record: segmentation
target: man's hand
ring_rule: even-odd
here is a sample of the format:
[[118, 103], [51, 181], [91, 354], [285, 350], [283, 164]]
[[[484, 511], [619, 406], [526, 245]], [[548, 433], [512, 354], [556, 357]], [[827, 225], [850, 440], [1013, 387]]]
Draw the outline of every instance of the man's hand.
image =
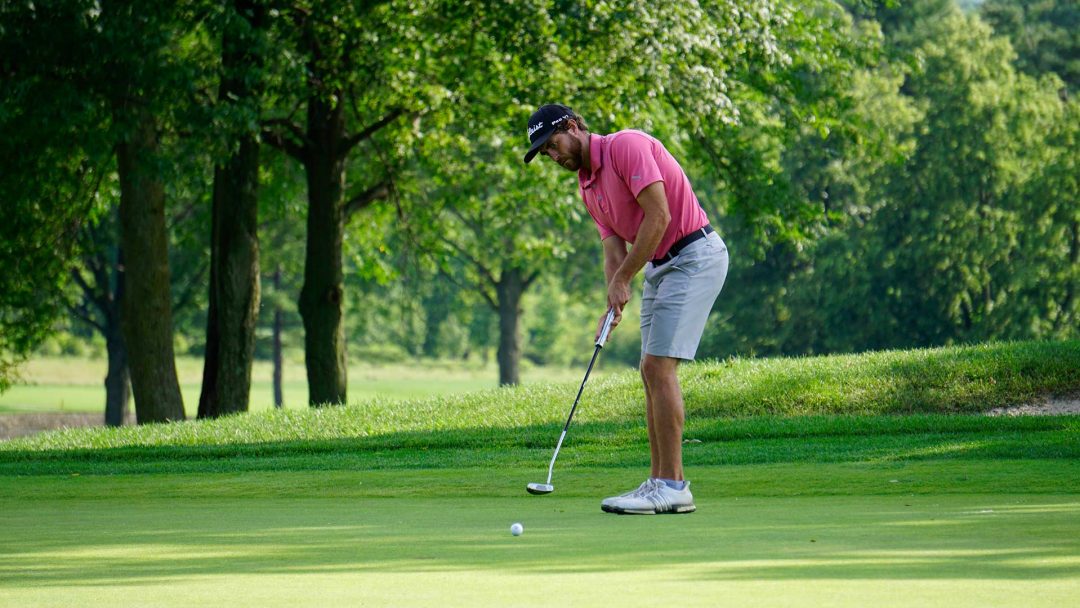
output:
[[[621, 321], [622, 315], [622, 310], [629, 300], [631, 295], [629, 283], [629, 280], [622, 278], [621, 273], [615, 273], [608, 287], [608, 306], [614, 313], [610, 329], [613, 331]], [[607, 311], [599, 319], [596, 335], [597, 340], [599, 336], [607, 317]]]
[[630, 299], [631, 295], [629, 280], [622, 277], [621, 273], [616, 273], [613, 277], [608, 286], [608, 295], [607, 293], [608, 306], [615, 311], [615, 316], [612, 327], [615, 327], [621, 319], [623, 307], [627, 304]]
[[[599, 340], [604, 324], [606, 321], [608, 313], [606, 312], [600, 317], [594, 338], [594, 342]], [[610, 340], [611, 334], [621, 317], [621, 313], [617, 312], [613, 317], [612, 323], [609, 329], [608, 339]]]

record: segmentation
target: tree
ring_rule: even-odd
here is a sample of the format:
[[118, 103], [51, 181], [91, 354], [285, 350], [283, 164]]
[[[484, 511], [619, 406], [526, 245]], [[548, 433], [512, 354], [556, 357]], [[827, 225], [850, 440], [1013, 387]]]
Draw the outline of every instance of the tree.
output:
[[120, 121], [131, 120], [129, 140], [117, 143], [118, 170], [121, 184], [120, 218], [122, 246], [127, 253], [125, 260], [125, 290], [122, 301], [124, 338], [129, 347], [132, 386], [140, 423], [185, 419], [176, 373], [172, 337], [172, 311], [169, 296], [170, 280], [164, 210], [164, 185], [153, 166], [160, 158], [160, 145], [156, 133], [158, 122], [146, 109], [117, 100], [113, 116]]
[[877, 219], [885, 241], [880, 262], [890, 271], [893, 297], [889, 299], [889, 308], [912, 345], [940, 344], [955, 339], [984, 339], [1001, 331], [997, 310], [1008, 303], [1013, 283], [1010, 266], [1019, 254], [1018, 237], [1025, 223], [1014, 196], [1017, 186], [1029, 179], [1031, 151], [1038, 149], [1038, 125], [1057, 102], [1052, 98], [1028, 89], [1023, 78], [1016, 75], [1010, 64], [1011, 50], [1006, 40], [992, 37], [990, 29], [976, 17], [955, 13], [948, 18], [923, 24], [925, 41], [916, 51], [922, 58], [922, 68], [912, 74], [904, 89], [925, 104], [926, 112], [915, 153], [892, 183], [893, 205]]
[[1017, 68], [1034, 77], [1055, 72], [1066, 84], [1064, 91], [1074, 92], [1080, 83], [1080, 6], [1075, 1], [1043, 0], [989, 0], [981, 5], [980, 16], [989, 23], [997, 34], [1008, 37], [1017, 55]]
[[[1076, 152], [1080, 143], [1080, 103], [1075, 97], [1048, 109], [1042, 120], [1031, 126], [1039, 134], [1034, 147], [1033, 175], [1017, 189], [1016, 197], [1024, 228], [1019, 235], [1018, 249], [1022, 254], [1012, 271], [1018, 286], [1014, 305], [1009, 307], [1010, 322], [1007, 338], [1074, 339], [1080, 331], [1080, 239], [1080, 156]], [[1059, 86], [1056, 78], [1035, 87], [1029, 80], [1026, 94], [1045, 99], [1048, 92]]]
[[[745, 213], [747, 223], [765, 224], [762, 218], [795, 233], [807, 217], [776, 187], [771, 197], [762, 197], [770, 172], [731, 161], [737, 146], [715, 145], [719, 135], [739, 128], [748, 118], [790, 99], [808, 105], [811, 96], [798, 90], [804, 80], [790, 63], [844, 64], [816, 46], [835, 18], [823, 2], [819, 11], [803, 16], [787, 5], [732, 1], [658, 6], [647, 2], [610, 3], [600, 6], [568, 4], [557, 10], [535, 10], [528, 29], [552, 52], [538, 59], [531, 40], [518, 46], [478, 22], [468, 60], [490, 64], [475, 83], [466, 69], [459, 76], [463, 120], [446, 135], [454, 142], [426, 154], [417, 189], [417, 213], [408, 220], [436, 228], [437, 255], [457, 258], [471, 271], [452, 276], [486, 294], [486, 302], [500, 313], [501, 382], [514, 381], [519, 339], [517, 332], [521, 295], [538, 277], [584, 257], [571, 255], [591, 229], [580, 221], [581, 207], [572, 187], [536, 169], [523, 177], [519, 159], [521, 144], [505, 135], [517, 132], [536, 105], [552, 101], [566, 102], [585, 116], [596, 134], [624, 128], [642, 128], [658, 135], [690, 172], [696, 185], [722, 179], [729, 188], [747, 184], [747, 197], [731, 196], [725, 205]], [[559, 229], [551, 227], [569, 217], [576, 225]], [[761, 75], [772, 70], [781, 71], [780, 79]], [[511, 222], [500, 217], [508, 212], [516, 216]], [[477, 178], [476, 166], [485, 168]]]
[[161, 107], [170, 98], [168, 89], [186, 76], [176, 48], [181, 21], [168, 11], [148, 12], [128, 1], [103, 2], [96, 23], [102, 33], [93, 52], [103, 68], [96, 72], [93, 92], [102, 95], [110, 108], [120, 186], [119, 210], [121, 245], [125, 253], [125, 290], [122, 302], [124, 339], [129, 351], [132, 389], [139, 423], [183, 420], [185, 416], [175, 368], [167, 233], [165, 221], [165, 168], [167, 161], [161, 150]]
[[221, 69], [218, 102], [231, 120], [228, 139], [229, 157], [215, 167], [212, 203], [211, 262], [203, 384], [198, 410], [199, 418], [212, 417], [248, 409], [256, 326], [260, 302], [258, 221], [259, 143], [259, 117], [261, 105], [263, 56], [267, 51], [268, 7], [260, 0], [236, 0], [228, 5], [222, 18]]
[[[121, 426], [127, 417], [127, 405], [131, 395], [127, 350], [122, 331], [122, 302], [125, 282], [124, 257], [120, 244], [118, 209], [118, 178], [114, 169], [109, 166], [95, 193], [98, 206], [104, 209], [101, 215], [89, 221], [81, 231], [79, 242], [80, 257], [70, 270], [74, 296], [64, 300], [72, 316], [100, 334], [105, 339], [107, 357], [105, 423], [111, 426]], [[197, 167], [189, 167], [177, 173], [184, 178], [172, 180], [170, 191], [171, 204], [168, 212], [167, 231], [170, 236], [170, 264], [172, 284], [172, 310], [180, 315], [198, 306], [195, 297], [205, 275], [204, 252], [194, 246], [197, 242], [195, 235], [204, 224], [204, 218], [194, 211], [201, 207], [201, 196], [190, 191], [191, 185], [184, 182], [199, 182], [192, 169], [201, 168], [205, 163], [195, 163]]]
[[[152, 11], [121, 0], [96, 3], [71, 0], [39, 6], [34, 3], [4, 4], [3, 20], [6, 47], [9, 31], [17, 42], [5, 58], [10, 58], [12, 117], [23, 125], [12, 132], [32, 133], [18, 153], [36, 160], [17, 179], [57, 184], [60, 203], [81, 184], [95, 183], [114, 161], [119, 182], [121, 246], [125, 254], [122, 332], [130, 357], [131, 380], [139, 423], [180, 419], [184, 417], [173, 357], [170, 287], [165, 201], [169, 160], [161, 144], [169, 129], [163, 127], [189, 97], [175, 92], [195, 89], [190, 53], [197, 45], [183, 38], [183, 7], [173, 5]], [[59, 255], [52, 255], [33, 276], [65, 277], [71, 265], [71, 249], [67, 245], [86, 220], [92, 207], [80, 195], [72, 209], [55, 215], [68, 224], [63, 231], [48, 226], [44, 231], [27, 228], [30, 239], [50, 238]], [[15, 205], [48, 210], [53, 204], [46, 191], [32, 186], [14, 194]], [[52, 292], [38, 295], [42, 303], [23, 308], [23, 313], [52, 306], [63, 291], [57, 284]], [[15, 214], [37, 225], [33, 211]], [[69, 181], [63, 167], [79, 168]], [[42, 129], [28, 132], [36, 121]], [[36, 321], [48, 315], [32, 315]]]
[[271, 314], [260, 314], [255, 346], [255, 357], [272, 360], [272, 381], [275, 407], [285, 407], [283, 387], [285, 352], [291, 344], [302, 344], [302, 322], [296, 310], [296, 295], [301, 290], [304, 240], [303, 223], [295, 221], [295, 217], [303, 215], [305, 204], [303, 171], [290, 158], [273, 148], [266, 148], [266, 154], [260, 155], [260, 208], [259, 213], [260, 263], [263, 273], [260, 301], [263, 311]]
[[[814, 263], [791, 274], [792, 293], [785, 298], [794, 316], [784, 329], [794, 335], [818, 335], [811, 350], [847, 350], [940, 344], [963, 340], [1070, 336], [1055, 321], [1075, 318], [1068, 293], [1075, 291], [1076, 275], [1069, 270], [1076, 195], [1075, 180], [1061, 179], [1070, 159], [1066, 108], [1057, 97], [1055, 79], [1036, 81], [1012, 69], [1010, 47], [975, 16], [955, 12], [910, 24], [898, 39], [890, 40], [892, 56], [910, 62], [902, 89], [919, 109], [914, 148], [900, 164], [887, 165], [870, 181], [870, 204], [861, 220], [825, 238], [809, 252]], [[888, 120], [897, 114], [885, 110], [876, 112]]]
[[[286, 113], [265, 120], [264, 139], [304, 165], [308, 189], [307, 232], [304, 278], [299, 307], [305, 326], [305, 359], [308, 375], [309, 401], [313, 406], [345, 403], [347, 396], [346, 355], [343, 318], [344, 287], [343, 282], [342, 247], [348, 218], [365, 207], [390, 195], [389, 175], [366, 176], [369, 181], [347, 197], [346, 178], [350, 155], [423, 101], [413, 95], [414, 87], [403, 81], [408, 77], [407, 58], [420, 44], [415, 39], [411, 11], [399, 10], [385, 2], [350, 5], [315, 1], [294, 3], [287, 9], [293, 21], [289, 32], [280, 35], [299, 55], [298, 73], [302, 73], [303, 87], [286, 92], [299, 98], [295, 106]], [[292, 117], [303, 106], [307, 119], [302, 127]]]
[[48, 334], [63, 308], [61, 296], [70, 266], [79, 254], [77, 243], [82, 226], [96, 213], [94, 193], [107, 168], [111, 144], [100, 134], [109, 114], [103, 105], [84, 96], [80, 65], [70, 59], [91, 37], [83, 21], [84, 8], [69, 2], [39, 7], [29, 3], [0, 3], [0, 133], [0, 154], [6, 161], [0, 176], [0, 191], [3, 197], [4, 221], [0, 223], [0, 285], [0, 391], [7, 387], [18, 365]]
[[[498, 361], [500, 385], [511, 385], [520, 383], [519, 365], [521, 354], [520, 320], [523, 295], [546, 270], [550, 272], [553, 263], [576, 263], [569, 253], [581, 239], [580, 210], [572, 190], [564, 188], [562, 193], [546, 188], [522, 169], [517, 145], [499, 149], [474, 141], [471, 154], [458, 156], [472, 163], [484, 158], [485, 172], [450, 169], [455, 178], [441, 176], [417, 181], [416, 192], [409, 192], [410, 210], [407, 220], [414, 227], [436, 226], [437, 230], [418, 237], [423, 251], [439, 264], [442, 277], [467, 292], [478, 293], [499, 317]], [[440, 156], [433, 163], [445, 170], [448, 159]]]
[[131, 394], [128, 352], [123, 336], [121, 303], [125, 292], [124, 254], [117, 240], [119, 229], [118, 208], [114, 205], [111, 211], [98, 221], [90, 224], [83, 230], [81, 241], [81, 263], [72, 267], [70, 275], [82, 294], [75, 303], [68, 304], [73, 315], [99, 332], [105, 339], [107, 355], [105, 422], [109, 426], [122, 426], [126, 417]]

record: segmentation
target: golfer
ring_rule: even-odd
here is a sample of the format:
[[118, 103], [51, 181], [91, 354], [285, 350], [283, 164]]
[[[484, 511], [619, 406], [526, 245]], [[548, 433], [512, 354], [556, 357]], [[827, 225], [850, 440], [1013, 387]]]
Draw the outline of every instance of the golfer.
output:
[[644, 266], [645, 278], [641, 306], [641, 352], [640, 369], [645, 391], [647, 424], [651, 459], [651, 476], [634, 491], [602, 500], [601, 507], [605, 512], [630, 514], [689, 513], [696, 509], [682, 463], [683, 399], [676, 371], [679, 361], [694, 359], [709, 313], [724, 283], [729, 265], [725, 243], [710, 225], [684, 171], [660, 141], [641, 131], [625, 130], [607, 135], [591, 134], [584, 120], [567, 106], [553, 104], [540, 107], [528, 121], [529, 149], [523, 160], [528, 163], [538, 154], [546, 155], [565, 169], [578, 172], [579, 192], [599, 231], [603, 246], [608, 306], [615, 311], [613, 327], [617, 326], [631, 296], [630, 282]]

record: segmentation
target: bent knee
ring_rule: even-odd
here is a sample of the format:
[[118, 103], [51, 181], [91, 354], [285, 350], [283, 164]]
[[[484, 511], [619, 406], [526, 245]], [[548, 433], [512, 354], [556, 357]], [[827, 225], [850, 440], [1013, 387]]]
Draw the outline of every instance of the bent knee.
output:
[[668, 380], [674, 378], [678, 360], [673, 358], [650, 355], [646, 354], [642, 359], [640, 365], [641, 374], [646, 381], [650, 383], [658, 381]]

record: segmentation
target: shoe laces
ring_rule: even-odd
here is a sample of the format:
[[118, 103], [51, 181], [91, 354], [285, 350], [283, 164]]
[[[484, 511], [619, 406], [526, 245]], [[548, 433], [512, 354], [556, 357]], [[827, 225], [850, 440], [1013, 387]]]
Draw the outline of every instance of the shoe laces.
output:
[[641, 485], [635, 493], [636, 498], [637, 497], [645, 496], [655, 491], [658, 483], [663, 483], [656, 479], [649, 478]]
[[637, 498], [647, 495], [652, 489], [653, 479], [649, 478], [636, 489], [619, 496], [619, 498]]
[[652, 481], [649, 491], [641, 497], [653, 503], [658, 512], [668, 509], [671, 505], [670, 500], [664, 495], [663, 490], [668, 487], [666, 483], [657, 479]]

